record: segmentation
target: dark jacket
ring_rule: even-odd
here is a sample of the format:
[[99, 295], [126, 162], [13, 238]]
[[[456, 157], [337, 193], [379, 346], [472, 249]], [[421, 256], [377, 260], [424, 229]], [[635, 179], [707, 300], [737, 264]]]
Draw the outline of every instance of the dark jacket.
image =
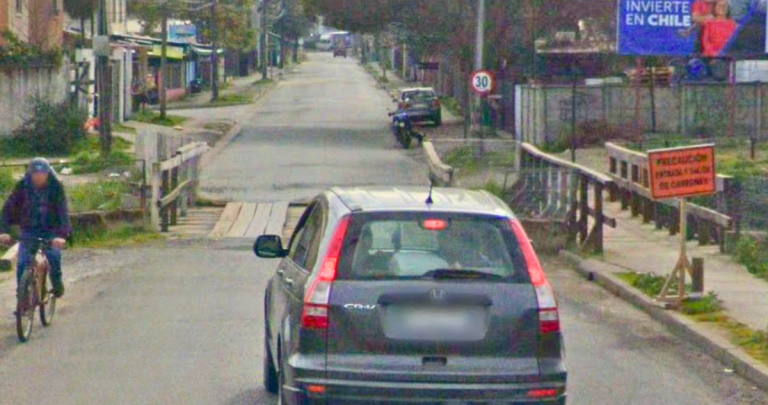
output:
[[[12, 193], [3, 207], [0, 217], [0, 231], [8, 234], [12, 225], [19, 225], [23, 231], [29, 230], [31, 225], [32, 195], [34, 191], [28, 175], [17, 183]], [[55, 175], [50, 175], [46, 215], [44, 221], [49, 227], [48, 231], [57, 237], [68, 239], [72, 232], [64, 187]]]

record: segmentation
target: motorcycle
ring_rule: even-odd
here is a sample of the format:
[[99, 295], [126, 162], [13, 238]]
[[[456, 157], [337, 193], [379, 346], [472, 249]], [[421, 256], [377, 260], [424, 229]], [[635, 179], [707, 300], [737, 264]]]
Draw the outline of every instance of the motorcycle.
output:
[[423, 140], [424, 135], [414, 130], [411, 120], [406, 111], [398, 111], [396, 112], [390, 112], [389, 115], [392, 119], [392, 128], [393, 134], [400, 145], [405, 149], [409, 149], [414, 138], [421, 144]]

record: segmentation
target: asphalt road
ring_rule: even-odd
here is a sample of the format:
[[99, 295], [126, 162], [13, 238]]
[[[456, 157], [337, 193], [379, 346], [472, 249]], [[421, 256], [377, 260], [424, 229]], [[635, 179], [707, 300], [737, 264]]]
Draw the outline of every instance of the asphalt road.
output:
[[[86, 280], [72, 286], [54, 325], [46, 329], [38, 328], [29, 344], [16, 344], [9, 325], [0, 328], [0, 400], [2, 404], [110, 405], [161, 404], [209, 405], [274, 404], [276, 400], [261, 389], [264, 284], [276, 264], [255, 258], [241, 241], [198, 241], [116, 251], [115, 257], [125, 256], [130, 264], [102, 276]], [[546, 266], [561, 299], [570, 374], [571, 405], [612, 404], [656, 405], [767, 405], [766, 395], [732, 374], [724, 373], [721, 365], [702, 353], [680, 341], [637, 310], [583, 280], [557, 262]]]
[[[64, 258], [68, 281], [77, 273], [79, 281], [70, 285], [53, 327], [36, 329], [30, 343], [16, 344], [8, 302], [13, 286], [9, 281], [0, 285], [0, 404], [79, 405], [164, 405], [168, 404], [203, 405], [271, 405], [277, 402], [260, 388], [263, 345], [263, 293], [266, 280], [274, 272], [275, 263], [254, 258], [247, 243], [239, 240], [165, 242], [146, 247], [91, 254], [72, 252]], [[766, 393], [756, 389], [695, 348], [679, 340], [640, 311], [582, 279], [559, 261], [545, 260], [548, 275], [560, 297], [570, 376], [570, 405], [768, 405]], [[304, 198], [339, 175], [342, 182], [405, 183], [418, 180], [411, 171], [421, 171], [417, 160], [407, 153], [397, 149], [377, 132], [374, 111], [347, 103], [352, 129], [344, 129], [343, 121], [323, 120], [325, 104], [310, 100], [295, 103], [285, 102], [268, 106], [269, 114], [254, 114], [254, 120], [268, 121], [281, 130], [273, 135], [252, 122], [251, 130], [220, 155], [207, 174], [208, 188], [213, 180], [233, 185], [221, 192], [232, 198]], [[313, 72], [337, 72], [336, 81], [351, 77], [354, 86], [371, 98], [380, 98], [360, 70], [349, 61], [326, 59], [307, 64], [313, 73], [297, 73], [308, 82], [322, 82], [314, 95], [321, 99], [334, 99], [338, 96], [321, 94], [334, 86]], [[293, 91], [288, 82], [274, 91], [275, 100], [285, 100]], [[345, 156], [338, 171], [324, 171], [334, 165], [333, 154]], [[277, 175], [286, 187], [274, 189], [266, 179]], [[268, 109], [263, 104], [241, 108], [237, 114]], [[308, 157], [303, 168], [297, 156], [279, 157], [276, 151]], [[300, 165], [279, 169], [268, 166], [265, 161]], [[298, 119], [291, 113], [299, 104], [304, 111]], [[226, 169], [240, 180], [230, 184]], [[286, 170], [291, 173], [290, 182], [279, 176]], [[343, 145], [332, 145], [337, 138], [345, 141]], [[313, 120], [310, 124], [299, 123], [305, 117]], [[248, 158], [248, 153], [258, 154], [259, 158]], [[280, 126], [278, 119], [289, 120]]]
[[405, 151], [397, 147], [389, 129], [387, 111], [394, 106], [384, 91], [376, 88], [374, 80], [352, 59], [334, 58], [329, 54], [310, 54], [309, 61], [299, 65], [295, 72], [286, 73], [283, 80], [255, 105], [208, 111], [186, 111], [181, 113], [206, 116], [232, 117], [243, 126], [243, 132], [201, 173], [201, 187], [204, 194], [212, 198], [233, 201], [292, 201], [309, 199], [326, 188], [342, 185], [428, 185], [426, 174], [418, 160], [420, 153], [414, 150]]

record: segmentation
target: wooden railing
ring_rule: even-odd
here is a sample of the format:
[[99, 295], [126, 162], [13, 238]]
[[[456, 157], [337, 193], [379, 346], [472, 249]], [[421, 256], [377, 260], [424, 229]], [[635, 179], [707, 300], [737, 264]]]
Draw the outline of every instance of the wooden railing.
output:
[[152, 164], [152, 173], [151, 221], [153, 229], [158, 229], [162, 232], [168, 232], [171, 225], [176, 225], [178, 215], [185, 216], [188, 206], [194, 206], [196, 197], [196, 190], [199, 179], [199, 164], [201, 155], [209, 149], [206, 143], [199, 142], [189, 144], [179, 148], [177, 152], [171, 159]]
[[449, 187], [453, 186], [454, 178], [454, 168], [442, 162], [433, 145], [432, 142], [424, 141], [422, 144], [425, 155], [427, 159], [429, 170], [429, 175], [430, 181], [433, 185], [441, 187]]
[[[614, 183], [609, 176], [580, 165], [575, 164], [545, 153], [530, 144], [522, 143], [520, 150], [520, 178], [513, 188], [509, 203], [512, 208], [521, 207], [530, 208], [530, 201], [535, 199], [533, 213], [529, 208], [522, 215], [546, 217], [559, 212], [566, 217], [569, 243], [578, 242], [582, 250], [590, 250], [597, 253], [603, 252], [604, 241], [603, 226], [616, 227], [616, 220], [606, 216], [603, 209], [604, 190]], [[593, 222], [590, 228], [590, 216]]]
[[[609, 191], [610, 201], [620, 201], [622, 209], [630, 209], [632, 216], [641, 216], [644, 223], [655, 222], [657, 229], [668, 228], [671, 235], [677, 234], [680, 228], [679, 203], [677, 199], [662, 201], [653, 201], [649, 187], [648, 158], [646, 154], [628, 149], [610, 142], [605, 145], [609, 155], [609, 175], [613, 181]], [[717, 175], [718, 194], [716, 198], [718, 209], [713, 209], [690, 203], [686, 205], [689, 228], [688, 236], [697, 237], [701, 245], [707, 245], [713, 242], [718, 244], [724, 253], [726, 249], [726, 233], [734, 226], [734, 218], [722, 212], [732, 212], [737, 205], [734, 197], [737, 187], [730, 176]]]

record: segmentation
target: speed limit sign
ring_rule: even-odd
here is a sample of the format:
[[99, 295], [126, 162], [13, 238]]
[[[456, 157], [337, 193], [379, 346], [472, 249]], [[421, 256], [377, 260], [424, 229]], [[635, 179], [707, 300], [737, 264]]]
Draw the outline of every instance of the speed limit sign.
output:
[[473, 73], [471, 80], [471, 85], [473, 90], [480, 95], [486, 95], [490, 94], [494, 87], [495, 78], [491, 72], [486, 70], [482, 70]]

